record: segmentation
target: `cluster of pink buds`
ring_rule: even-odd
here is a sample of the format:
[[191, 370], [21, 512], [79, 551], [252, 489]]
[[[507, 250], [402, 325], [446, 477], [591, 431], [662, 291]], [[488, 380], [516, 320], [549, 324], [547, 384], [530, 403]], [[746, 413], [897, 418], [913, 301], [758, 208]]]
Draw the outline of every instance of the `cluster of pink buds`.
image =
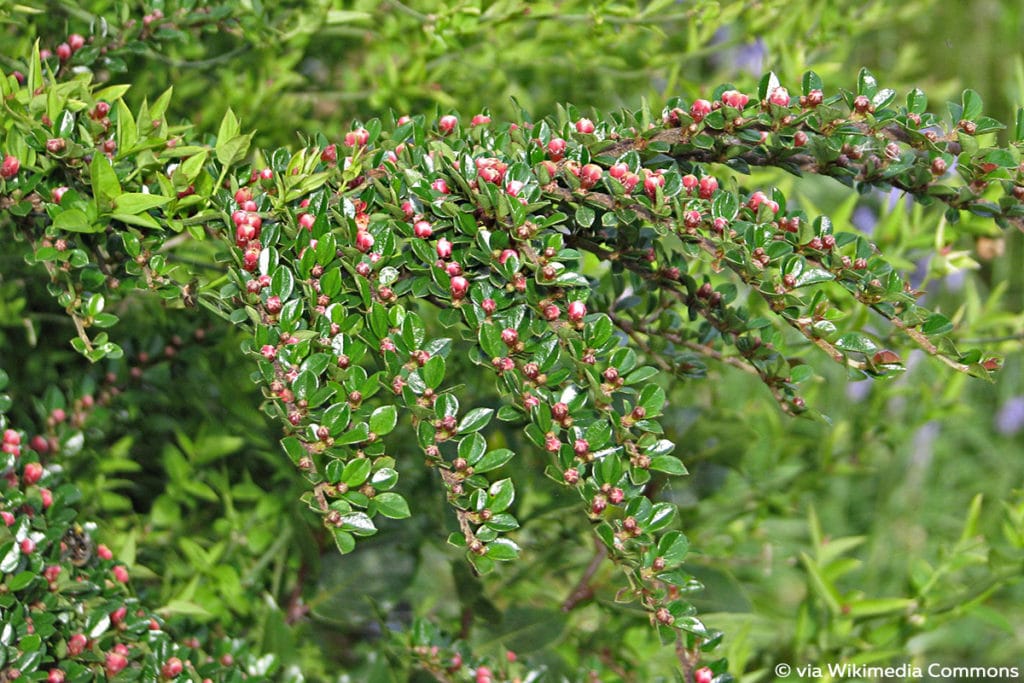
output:
[[18, 457], [21, 452], [20, 443], [21, 445], [21, 435], [16, 431], [12, 429], [5, 429], [3, 433], [2, 446], [2, 452]]

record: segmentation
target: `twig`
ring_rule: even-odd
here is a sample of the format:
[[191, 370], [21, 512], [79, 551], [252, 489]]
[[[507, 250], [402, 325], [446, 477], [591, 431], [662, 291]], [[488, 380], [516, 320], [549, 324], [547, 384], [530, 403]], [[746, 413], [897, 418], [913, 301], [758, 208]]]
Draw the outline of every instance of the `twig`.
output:
[[595, 552], [591, 560], [573, 590], [563, 603], [560, 609], [564, 612], [568, 612], [575, 608], [578, 604], [593, 597], [593, 589], [590, 582], [604, 560], [608, 556], [605, 548], [601, 542], [595, 541]]

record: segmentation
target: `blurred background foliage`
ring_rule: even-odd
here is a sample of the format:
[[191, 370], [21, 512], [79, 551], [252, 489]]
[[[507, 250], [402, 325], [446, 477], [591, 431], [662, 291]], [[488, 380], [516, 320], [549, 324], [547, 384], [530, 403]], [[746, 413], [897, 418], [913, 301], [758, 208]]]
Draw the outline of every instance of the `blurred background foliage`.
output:
[[[829, 213], [841, 229], [862, 229], [927, 287], [930, 305], [956, 319], [960, 337], [1005, 355], [1005, 368], [994, 385], [953, 375], [939, 364], [912, 356], [907, 374], [895, 381], [852, 381], [813, 352], [807, 357], [823, 373], [806, 396], [830, 421], [785, 418], [757, 380], [725, 367], [709, 366], [707, 379], [674, 383], [665, 422], [692, 474], [659, 494], [679, 504], [693, 551], [689, 567], [708, 587], [696, 598], [710, 625], [725, 629], [731, 671], [746, 680], [771, 680], [774, 662], [905, 660], [950, 664], [1019, 664], [1024, 653], [1024, 588], [1017, 581], [1024, 538], [1024, 239], [975, 217], [949, 227], [939, 211], [908, 205], [900, 196], [857, 195], [833, 182], [759, 171], [756, 182], [777, 185], [807, 210]], [[64, 465], [86, 494], [84, 516], [97, 519], [109, 544], [132, 562], [150, 601], [165, 613], [216, 633], [244, 634], [260, 650], [279, 653], [294, 680], [386, 680], [403, 677], [420, 618], [430, 617], [484, 652], [510, 648], [556, 675], [593, 666], [623, 680], [654, 681], [669, 675], [673, 661], [640, 615], [613, 604], [619, 580], [611, 570], [594, 575], [595, 598], [566, 614], [557, 611], [592, 558], [588, 527], [564, 511], [575, 504], [538, 479], [519, 502], [526, 561], [479, 582], [443, 543], [449, 520], [424, 468], [406, 461], [400, 486], [416, 507], [414, 516], [350, 556], [339, 557], [298, 503], [299, 483], [264, 415], [231, 326], [172, 300], [133, 299], [117, 332], [127, 356], [106, 366], [88, 366], [64, 343], [74, 332], [35, 274], [6, 252], [0, 255], [0, 344], [20, 420], [61, 441]], [[26, 0], [0, 4], [0, 68], [9, 73], [35, 40], [51, 50], [70, 33], [102, 33], [162, 11], [148, 26], [148, 40], [113, 52], [105, 79], [131, 84], [135, 103], [174, 86], [174, 109], [168, 116], [211, 134], [230, 106], [265, 146], [298, 146], [301, 134], [337, 140], [354, 122], [393, 112], [488, 112], [495, 118], [547, 115], [568, 100], [585, 112], [709, 95], [718, 83], [731, 82], [749, 92], [767, 69], [794, 91], [804, 70], [813, 67], [830, 87], [852, 87], [859, 67], [866, 66], [889, 88], [925, 88], [935, 112], [967, 86], [984, 96], [990, 114], [1006, 122], [1024, 98], [1024, 56], [1017, 47], [1024, 10], [1011, 1], [733, 2], [655, 0], [602, 2], [238, 0], [153, 2]], [[526, 452], [508, 467], [513, 478], [541, 470], [518, 435], [498, 431], [490, 437]], [[177, 259], [204, 282], [215, 279], [201, 245]], [[464, 375], [484, 406], [494, 392], [467, 369]], [[94, 397], [97, 408], [77, 411], [73, 398]]]

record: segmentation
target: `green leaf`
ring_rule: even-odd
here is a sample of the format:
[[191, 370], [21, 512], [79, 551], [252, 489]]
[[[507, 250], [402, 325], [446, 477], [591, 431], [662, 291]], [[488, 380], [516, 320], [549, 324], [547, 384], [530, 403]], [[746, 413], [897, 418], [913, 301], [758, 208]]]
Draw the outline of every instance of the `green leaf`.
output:
[[135, 215], [163, 205], [170, 201], [171, 198], [159, 195], [140, 193], [125, 193], [118, 196], [114, 203], [114, 209], [116, 213], [121, 214]]
[[515, 494], [515, 490], [514, 485], [511, 479], [506, 478], [495, 482], [488, 488], [488, 495], [487, 508], [494, 513], [502, 512], [508, 508], [514, 500]]
[[666, 401], [666, 396], [664, 390], [659, 386], [655, 384], [648, 384], [641, 390], [638, 401], [639, 405], [643, 406], [647, 413], [647, 417], [652, 417], [660, 413]]
[[717, 192], [712, 203], [712, 218], [724, 218], [730, 221], [734, 219], [739, 209], [739, 202], [738, 198], [734, 193], [727, 191]]
[[759, 82], [758, 93], [758, 98], [762, 100], [767, 99], [768, 95], [781, 86], [780, 82], [776, 74], [770, 71], [762, 76]]
[[[219, 140], [215, 152], [218, 161], [225, 167], [229, 167], [245, 159], [248, 153], [253, 135], [252, 133], [241, 135], [237, 135], [224, 141]], [[320, 177], [314, 179], [313, 176], [307, 176], [303, 181], [318, 185], [323, 183], [324, 178]], [[315, 181], [321, 181], [316, 184]]]
[[38, 575], [36, 572], [30, 571], [23, 571], [6, 580], [6, 585], [7, 589], [14, 592], [19, 591], [28, 586]]
[[105, 228], [102, 224], [94, 225], [90, 223], [88, 217], [83, 211], [76, 209], [68, 209], [58, 214], [53, 220], [52, 226], [57, 229], [70, 232], [87, 233], [102, 232]]
[[907, 94], [907, 108], [908, 112], [919, 114], [923, 114], [927, 109], [927, 98], [925, 94], [922, 90], [916, 88]]
[[148, 214], [144, 213], [138, 215], [134, 215], [126, 213], [119, 213], [115, 212], [110, 215], [111, 219], [119, 221], [128, 224], [157, 230], [163, 227], [157, 220]]
[[380, 436], [390, 433], [397, 424], [397, 408], [393, 405], [386, 405], [375, 409], [371, 415], [369, 421], [369, 425], [370, 431]]
[[870, 98], [874, 97], [878, 89], [877, 82], [875, 78], [871, 72], [865, 68], [861, 68], [858, 77], [858, 95], [864, 95]]
[[[220, 145], [238, 135], [240, 131], [239, 123], [237, 118], [230, 106], [225, 113], [220, 124], [217, 135], [218, 142], [217, 151], [218, 159], [220, 156]], [[222, 159], [220, 163], [226, 163]]]
[[658, 544], [658, 553], [665, 561], [667, 567], [676, 566], [684, 560], [689, 548], [689, 543], [685, 535], [678, 531], [669, 531], [660, 540]]
[[193, 183], [199, 175], [208, 158], [208, 151], [204, 149], [197, 153], [191, 156], [177, 167], [172, 175], [172, 180], [176, 188], [183, 189], [187, 187]]
[[399, 494], [391, 492], [378, 493], [371, 501], [371, 510], [374, 509], [382, 515], [392, 519], [404, 519], [410, 517], [411, 513], [407, 501]]
[[117, 148], [119, 155], [123, 155], [131, 151], [136, 145], [139, 139], [138, 132], [135, 120], [123, 99], [119, 99], [117, 103], [117, 110], [118, 114], [116, 135], [117, 141]]
[[953, 330], [953, 323], [946, 317], [937, 313], [931, 315], [927, 318], [922, 326], [921, 331], [928, 336], [934, 335], [945, 334]]
[[458, 447], [458, 455], [466, 460], [469, 465], [473, 465], [481, 459], [485, 452], [487, 447], [486, 440], [478, 433], [473, 433], [462, 439]]
[[335, 439], [336, 445], [345, 445], [364, 441], [368, 438], [369, 432], [369, 428], [367, 423], [360, 423], [353, 426], [352, 428]]
[[340, 528], [357, 536], [368, 536], [376, 534], [377, 530], [371, 519], [366, 513], [360, 512], [352, 512], [341, 515]]
[[495, 643], [485, 643], [483, 647], [492, 647], [499, 644], [507, 650], [522, 654], [544, 650], [560, 639], [568, 624], [568, 615], [560, 610], [518, 606], [512, 606], [505, 611], [500, 621], [493, 630]]
[[517, 559], [519, 555], [520, 547], [510, 539], [500, 538], [489, 543], [486, 548], [486, 556], [497, 561], [508, 561]]
[[97, 153], [93, 157], [90, 169], [91, 182], [94, 196], [102, 209], [108, 204], [112, 206], [117, 197], [121, 194], [121, 188], [116, 173], [105, 155]]
[[674, 456], [666, 455], [661, 455], [651, 459], [649, 469], [666, 473], [672, 475], [679, 476], [686, 475], [688, 472], [680, 459]]
[[857, 332], [850, 332], [835, 340], [834, 344], [839, 350], [869, 354], [874, 353], [878, 348], [874, 341], [865, 335]]
[[340, 553], [346, 554], [352, 551], [355, 547], [355, 539], [352, 534], [337, 528], [331, 528], [332, 535]]
[[983, 112], [983, 102], [981, 96], [974, 90], [968, 89], [963, 92], [962, 99], [962, 105], [963, 109], [962, 114], [963, 119], [974, 121]]
[[586, 206], [580, 206], [575, 213], [575, 220], [578, 225], [583, 228], [589, 228], [592, 226], [595, 219], [595, 214], [594, 210]]
[[512, 450], [505, 448], [492, 450], [482, 457], [477, 463], [473, 465], [475, 473], [482, 473], [491, 471], [499, 468], [513, 458], [515, 454]]
[[462, 434], [465, 433], [478, 431], [487, 425], [493, 417], [494, 410], [490, 408], [475, 408], [465, 415], [460, 422], [458, 426], [458, 433]]
[[908, 598], [880, 598], [860, 600], [849, 604], [847, 614], [853, 618], [874, 617], [889, 614], [906, 612], [915, 605], [915, 600]]
[[369, 477], [372, 467], [372, 461], [368, 458], [355, 458], [346, 464], [341, 476], [341, 480], [351, 488], [358, 487], [365, 483]]
[[643, 366], [638, 368], [625, 377], [624, 382], [625, 385], [632, 385], [644, 382], [658, 375], [658, 370], [652, 366]]
[[811, 586], [816, 594], [824, 601], [829, 611], [834, 615], [838, 615], [841, 611], [840, 597], [838, 592], [832, 584], [825, 578], [817, 564], [805, 553], [801, 552], [799, 557], [807, 572], [810, 580]]
[[439, 355], [435, 355], [428, 359], [420, 370], [420, 374], [427, 387], [431, 389], [436, 389], [441, 383], [445, 376], [445, 358]]
[[834, 274], [826, 270], [819, 268], [805, 268], [796, 279], [795, 288], [816, 284], [823, 282], [834, 280]]
[[802, 93], [806, 95], [813, 90], [823, 90], [823, 83], [819, 75], [813, 71], [807, 71], [802, 78]]

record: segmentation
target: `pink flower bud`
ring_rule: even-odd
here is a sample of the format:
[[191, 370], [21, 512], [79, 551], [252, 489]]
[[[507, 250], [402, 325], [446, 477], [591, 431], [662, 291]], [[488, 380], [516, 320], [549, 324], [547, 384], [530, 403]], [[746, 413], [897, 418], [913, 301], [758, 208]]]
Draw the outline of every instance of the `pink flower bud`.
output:
[[451, 258], [453, 246], [451, 242], [445, 238], [440, 238], [436, 244], [436, 251], [439, 258], [444, 259]]
[[357, 233], [356, 242], [356, 248], [360, 251], [364, 253], [368, 252], [373, 247], [375, 240], [373, 236], [368, 232], [361, 230]]
[[565, 140], [557, 137], [551, 139], [547, 146], [548, 155], [552, 161], [560, 161], [564, 156], [567, 148], [567, 144]]
[[27, 463], [24, 468], [23, 481], [28, 485], [34, 485], [41, 479], [43, 472], [43, 468], [41, 464], [36, 462]]
[[742, 110], [747, 104], [749, 100], [748, 96], [736, 90], [729, 90], [722, 93], [721, 100], [727, 106]]
[[777, 87], [769, 94], [768, 99], [770, 103], [780, 107], [788, 107], [790, 103], [790, 96], [786, 88], [781, 87]]
[[450, 284], [451, 293], [454, 300], [459, 300], [465, 297], [469, 288], [469, 283], [467, 279], [460, 275], [460, 276], [451, 277]]
[[603, 169], [599, 166], [595, 164], [586, 164], [581, 168], [579, 178], [580, 178], [581, 186], [585, 189], [589, 189], [599, 182], [603, 174]]
[[415, 222], [413, 229], [414, 234], [417, 238], [424, 239], [429, 239], [433, 233], [432, 225], [427, 220], [420, 220]]
[[122, 654], [114, 652], [111, 652], [106, 654], [105, 662], [107, 675], [112, 677], [117, 675], [121, 671], [128, 666], [128, 659]]
[[697, 99], [692, 104], [690, 110], [690, 116], [697, 122], [702, 121], [712, 110], [712, 105], [708, 100], [702, 99]]
[[444, 135], [450, 134], [458, 124], [458, 119], [453, 115], [445, 115], [440, 118], [438, 122], [438, 130]]
[[585, 118], [581, 118], [575, 123], [575, 127], [578, 133], [585, 134], [589, 134], [594, 132], [595, 126], [592, 120]]
[[85, 635], [80, 633], [72, 635], [68, 642], [68, 654], [74, 657], [76, 657], [85, 651], [88, 641]]
[[718, 182], [716, 178], [712, 176], [706, 176], [700, 179], [699, 193], [701, 198], [705, 199], [709, 199], [718, 188]]
[[6, 154], [1, 165], [0, 163], [0, 178], [7, 179], [13, 178], [20, 171], [20, 160], [16, 157]]

